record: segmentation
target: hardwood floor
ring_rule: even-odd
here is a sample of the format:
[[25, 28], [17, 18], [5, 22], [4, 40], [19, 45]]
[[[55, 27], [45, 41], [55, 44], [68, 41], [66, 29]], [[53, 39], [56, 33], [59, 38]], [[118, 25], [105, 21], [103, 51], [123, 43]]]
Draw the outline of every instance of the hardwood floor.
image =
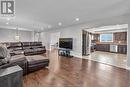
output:
[[93, 61], [87, 60], [88, 59], [72, 58], [60, 57], [57, 55], [57, 51], [53, 51], [49, 54], [50, 64], [48, 69], [43, 69], [29, 74], [24, 77], [24, 87], [130, 87], [130, 71], [123, 69], [107, 65]]

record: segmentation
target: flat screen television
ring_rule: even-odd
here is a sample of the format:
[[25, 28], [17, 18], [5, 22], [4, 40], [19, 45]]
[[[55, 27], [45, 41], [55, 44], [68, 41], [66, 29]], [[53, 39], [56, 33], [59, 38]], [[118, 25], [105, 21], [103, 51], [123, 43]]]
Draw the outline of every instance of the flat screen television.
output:
[[71, 38], [60, 38], [59, 41], [59, 48], [71, 49], [72, 51], [73, 47], [73, 39]]

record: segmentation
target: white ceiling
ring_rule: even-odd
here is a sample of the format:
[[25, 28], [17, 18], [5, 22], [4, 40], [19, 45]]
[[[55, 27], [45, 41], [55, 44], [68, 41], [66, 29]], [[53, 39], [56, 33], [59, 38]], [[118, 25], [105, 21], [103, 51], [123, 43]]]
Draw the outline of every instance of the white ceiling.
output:
[[[72, 25], [74, 25], [84, 23], [90, 21], [96, 20], [98, 19], [105, 18], [122, 15], [129, 13], [128, 8], [129, 3], [127, 2], [130, 0], [15, 0], [16, 10], [16, 16], [10, 20], [7, 20], [7, 18], [1, 17], [0, 18], [0, 26], [9, 26], [16, 27], [17, 25], [22, 28], [26, 28], [30, 30], [37, 30], [52, 29], [66, 27]], [[60, 27], [58, 24], [60, 21], [62, 24]], [[74, 20], [79, 17], [79, 21]], [[8, 22], [10, 24], [5, 24]]]
[[114, 25], [104, 26], [93, 28], [87, 29], [83, 29], [85, 30], [92, 33], [107, 33], [120, 32], [127, 32], [128, 30], [128, 24], [122, 24], [120, 25]]

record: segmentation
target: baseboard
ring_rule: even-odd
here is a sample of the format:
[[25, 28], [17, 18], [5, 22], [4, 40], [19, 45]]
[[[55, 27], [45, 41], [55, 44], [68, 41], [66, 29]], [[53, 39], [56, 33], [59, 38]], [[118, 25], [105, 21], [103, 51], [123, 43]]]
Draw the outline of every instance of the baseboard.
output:
[[82, 56], [80, 55], [71, 55], [78, 58], [82, 58]]
[[82, 58], [82, 57], [81, 53], [72, 51], [71, 54], [73, 56], [78, 58]]

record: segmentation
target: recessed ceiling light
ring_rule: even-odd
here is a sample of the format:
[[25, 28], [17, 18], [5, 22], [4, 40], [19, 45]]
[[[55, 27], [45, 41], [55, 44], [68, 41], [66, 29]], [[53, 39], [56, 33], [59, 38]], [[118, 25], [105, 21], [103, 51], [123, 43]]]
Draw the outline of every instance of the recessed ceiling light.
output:
[[41, 31], [42, 30], [45, 28], [41, 27]]
[[10, 19], [11, 18], [7, 18], [8, 22]]
[[79, 18], [74, 19], [77, 21], [79, 21]]
[[48, 28], [51, 28], [53, 26], [49, 25], [48, 24]]
[[57, 24], [60, 26], [63, 24], [60, 22]]
[[8, 25], [10, 23], [7, 22], [6, 24]]

